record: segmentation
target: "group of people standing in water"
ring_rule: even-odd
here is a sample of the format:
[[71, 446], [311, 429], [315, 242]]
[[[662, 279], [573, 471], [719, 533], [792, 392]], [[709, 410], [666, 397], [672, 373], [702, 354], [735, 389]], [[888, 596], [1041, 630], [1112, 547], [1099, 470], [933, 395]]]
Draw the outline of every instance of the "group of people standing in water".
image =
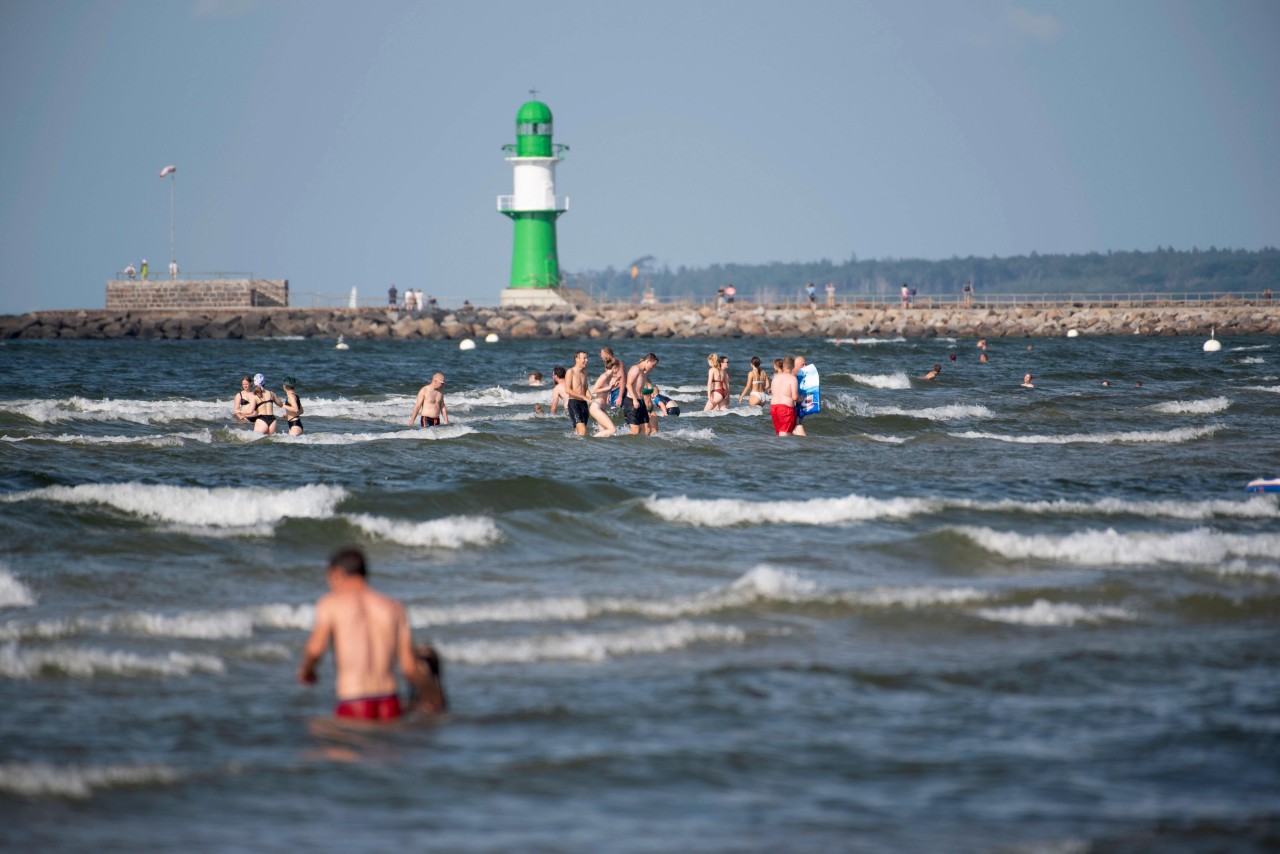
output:
[[234, 398], [232, 412], [236, 422], [249, 423], [256, 433], [275, 435], [278, 431], [275, 407], [282, 408], [288, 427], [288, 433], [295, 436], [303, 433], [303, 404], [295, 390], [296, 380], [291, 376], [286, 376], [283, 381], [284, 398], [283, 402], [273, 391], [266, 388], [264, 375], [258, 372], [252, 378], [247, 374], [242, 377], [240, 390]]

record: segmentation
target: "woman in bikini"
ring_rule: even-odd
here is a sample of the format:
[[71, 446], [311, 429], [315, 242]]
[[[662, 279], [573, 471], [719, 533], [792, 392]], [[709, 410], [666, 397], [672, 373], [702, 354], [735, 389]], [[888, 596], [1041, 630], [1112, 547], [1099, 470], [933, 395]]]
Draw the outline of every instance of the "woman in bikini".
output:
[[301, 417], [303, 413], [303, 406], [300, 399], [295, 390], [296, 379], [291, 376], [286, 376], [283, 381], [286, 398], [283, 406], [289, 428], [289, 435], [296, 436], [304, 433]]
[[247, 375], [243, 375], [241, 382], [241, 389], [234, 398], [232, 413], [237, 423], [256, 423], [256, 417], [252, 417], [252, 406], [250, 402], [252, 394], [252, 385], [251, 378]]
[[768, 384], [768, 375], [761, 369], [761, 359], [757, 356], [753, 356], [751, 360], [751, 368], [742, 392], [739, 398], [739, 403], [749, 395], [748, 400], [749, 405], [756, 406], [762, 405], [765, 400], [765, 390]]
[[588, 406], [590, 415], [602, 429], [596, 434], [597, 437], [610, 436], [616, 433], [616, 427], [607, 412], [610, 393], [615, 377], [616, 360], [610, 357], [605, 357], [605, 369], [596, 380], [589, 392], [590, 401]]
[[276, 418], [273, 412], [273, 407], [283, 405], [275, 394], [265, 388], [265, 377], [260, 373], [255, 375], [253, 388], [250, 397], [253, 410], [254, 430], [259, 433], [266, 434], [276, 434]]
[[728, 390], [721, 364], [721, 357], [715, 353], [711, 353], [707, 360], [709, 367], [707, 383], [707, 402], [703, 411], [727, 409]]

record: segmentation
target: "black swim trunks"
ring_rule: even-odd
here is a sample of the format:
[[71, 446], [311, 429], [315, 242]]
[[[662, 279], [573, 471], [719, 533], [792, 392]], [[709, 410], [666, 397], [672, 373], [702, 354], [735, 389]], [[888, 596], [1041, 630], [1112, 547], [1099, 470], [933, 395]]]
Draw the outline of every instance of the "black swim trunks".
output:
[[572, 424], [576, 426], [578, 424], [587, 424], [589, 421], [589, 406], [586, 401], [577, 399], [571, 399], [567, 401], [566, 408]]
[[632, 398], [628, 397], [624, 399], [623, 412], [625, 422], [629, 425], [640, 425], [649, 423], [650, 419], [647, 409], [643, 401], [640, 401], [638, 405], [633, 405]]
[[440, 422], [440, 418], [436, 417], [435, 418], [424, 415], [420, 417], [421, 427], [428, 427], [439, 426]]

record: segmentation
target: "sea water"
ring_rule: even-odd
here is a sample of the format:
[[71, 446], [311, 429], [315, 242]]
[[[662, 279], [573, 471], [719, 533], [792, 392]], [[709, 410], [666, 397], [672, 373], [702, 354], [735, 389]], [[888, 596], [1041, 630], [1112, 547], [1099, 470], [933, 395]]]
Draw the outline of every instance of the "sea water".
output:
[[[871, 851], [1274, 851], [1280, 836], [1280, 503], [1242, 490], [1249, 479], [1280, 474], [1280, 341], [1241, 338], [1208, 355], [1196, 339], [995, 340], [983, 365], [971, 340], [884, 340], [839, 346], [821, 340], [611, 341], [629, 366], [652, 348], [662, 359], [652, 379], [683, 406], [652, 438], [578, 439], [564, 416], [535, 413], [550, 393], [525, 382], [586, 348], [598, 373], [598, 342], [501, 342], [461, 353], [452, 342], [301, 341], [187, 342], [3, 342], [0, 353], [0, 846], [8, 850]], [[351, 731], [320, 725], [332, 707], [330, 659], [316, 688], [299, 687], [294, 675], [330, 551], [350, 543], [368, 551], [374, 586], [405, 601], [416, 636], [440, 647], [453, 713], [445, 722], [393, 731]], [[766, 411], [746, 406], [703, 414], [707, 352], [729, 353], [735, 402], [750, 358], [802, 353], [822, 371], [824, 412], [806, 420], [807, 438], [774, 438]], [[241, 374], [262, 371], [278, 395], [283, 374], [298, 376], [306, 435], [261, 437], [229, 420]], [[408, 426], [416, 390], [441, 369], [451, 425], [427, 430]], [[944, 369], [934, 382], [917, 379], [937, 361]]]

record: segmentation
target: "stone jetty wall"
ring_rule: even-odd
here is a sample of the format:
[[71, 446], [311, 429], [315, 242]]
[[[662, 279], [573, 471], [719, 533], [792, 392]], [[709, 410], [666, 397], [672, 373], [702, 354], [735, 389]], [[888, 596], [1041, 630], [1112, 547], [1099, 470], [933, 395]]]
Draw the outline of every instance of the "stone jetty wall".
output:
[[258, 307], [284, 307], [288, 305], [288, 280], [244, 279], [180, 279], [131, 279], [109, 280], [106, 285], [106, 311], [120, 313], [129, 311], [174, 310], [187, 312], [248, 309]]
[[479, 338], [493, 332], [504, 338], [594, 339], [708, 337], [712, 338], [803, 337], [844, 338], [879, 336], [930, 337], [1055, 337], [1076, 329], [1082, 335], [1207, 335], [1214, 326], [1219, 337], [1234, 335], [1280, 335], [1280, 311], [1268, 301], [1240, 301], [1229, 304], [1178, 305], [1129, 307], [1076, 306], [1072, 304], [989, 308], [878, 308], [850, 306], [827, 308], [742, 306], [732, 312], [697, 305], [641, 307], [597, 306], [565, 311], [533, 311], [510, 308], [472, 308], [412, 313], [385, 309], [282, 309], [229, 311], [59, 311], [0, 317], [0, 339], [59, 338], [100, 339], [229, 339], [292, 336], [331, 338], [446, 339]]

